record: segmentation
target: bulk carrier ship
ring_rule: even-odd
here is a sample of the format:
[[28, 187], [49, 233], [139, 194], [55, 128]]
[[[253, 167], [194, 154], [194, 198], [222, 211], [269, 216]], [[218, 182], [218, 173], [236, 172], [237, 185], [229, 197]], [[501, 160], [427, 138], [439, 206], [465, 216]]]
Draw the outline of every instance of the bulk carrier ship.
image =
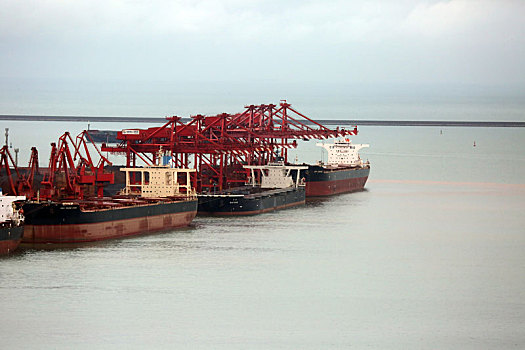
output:
[[189, 225], [197, 213], [197, 202], [196, 193], [191, 185], [190, 174], [195, 169], [179, 169], [162, 166], [152, 166], [141, 168], [124, 168], [120, 170], [126, 173], [126, 186], [120, 195], [86, 200], [38, 201], [30, 201], [23, 205], [25, 216], [25, 230], [22, 242], [24, 246], [37, 246], [45, 244], [70, 243], [79, 243], [103, 240], [172, 229]]
[[328, 156], [326, 164], [320, 162], [315, 165], [308, 165], [308, 169], [303, 172], [306, 183], [306, 197], [320, 197], [333, 195], [343, 193], [358, 191], [363, 189], [369, 176], [370, 168], [369, 162], [363, 162], [359, 155], [359, 150], [370, 146], [367, 144], [354, 144], [347, 138], [336, 141], [332, 144], [318, 143], [316, 145], [322, 147], [328, 152]]
[[16, 249], [21, 241], [24, 231], [24, 219], [20, 209], [21, 209], [21, 203], [27, 198], [24, 196], [16, 196], [2, 195], [2, 192], [0, 188], [0, 255], [12, 253]]
[[[250, 183], [244, 186], [221, 191], [217, 193], [209, 194], [199, 194], [199, 214], [226, 216], [239, 215], [251, 215], [258, 214], [300, 205], [305, 204], [305, 187], [304, 182], [300, 180], [300, 171], [308, 168], [305, 166], [293, 166], [285, 165], [283, 161], [260, 166], [254, 165], [245, 165], [244, 168], [251, 170]], [[256, 180], [260, 177], [260, 182]]]

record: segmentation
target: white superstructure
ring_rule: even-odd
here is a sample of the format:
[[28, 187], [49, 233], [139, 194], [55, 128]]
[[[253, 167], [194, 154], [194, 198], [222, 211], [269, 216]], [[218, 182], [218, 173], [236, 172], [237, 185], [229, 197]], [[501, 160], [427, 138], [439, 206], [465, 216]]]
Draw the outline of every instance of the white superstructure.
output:
[[138, 195], [145, 198], [158, 198], [178, 196], [184, 195], [190, 197], [196, 196], [196, 193], [191, 184], [190, 174], [196, 171], [195, 169], [189, 169], [171, 168], [167, 166], [150, 166], [152, 167], [134, 168], [121, 168], [120, 170], [126, 173], [126, 186], [122, 192], [127, 195], [131, 194]]
[[15, 225], [19, 225], [23, 220], [23, 215], [19, 211], [15, 209], [14, 201], [22, 201], [26, 200], [26, 196], [16, 196], [2, 195], [1, 190], [0, 191], [0, 223], [3, 223], [9, 221], [13, 222]]
[[328, 155], [327, 164], [335, 166], [339, 165], [358, 166], [362, 166], [363, 162], [360, 157], [358, 153], [360, 149], [365, 148], [370, 146], [367, 144], [353, 144], [348, 138], [344, 138], [346, 139], [336, 140], [333, 144], [317, 143], [316, 145], [323, 148], [328, 151]]
[[283, 161], [278, 163], [271, 163], [267, 165], [245, 165], [244, 168], [251, 169], [251, 174], [250, 183], [254, 186], [258, 185], [256, 181], [257, 177], [254, 170], [260, 170], [261, 177], [260, 186], [262, 188], [282, 188], [304, 186], [304, 183], [300, 179], [300, 170], [308, 169], [308, 166], [286, 166]]

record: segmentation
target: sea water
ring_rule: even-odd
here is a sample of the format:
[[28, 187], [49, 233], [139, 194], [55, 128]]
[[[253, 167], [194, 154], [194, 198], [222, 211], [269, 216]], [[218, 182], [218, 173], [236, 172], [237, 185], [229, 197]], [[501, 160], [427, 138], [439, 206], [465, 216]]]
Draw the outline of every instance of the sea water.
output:
[[[525, 129], [511, 128], [365, 127], [352, 141], [371, 145], [361, 153], [373, 166], [365, 191], [308, 202], [306, 206], [244, 218], [197, 217], [188, 229], [53, 250], [24, 250], [0, 259], [0, 348], [70, 348], [303, 349], [517, 349], [525, 347], [525, 176]], [[62, 133], [55, 123], [42, 123], [38, 131], [30, 131], [21, 123], [10, 122], [14, 143], [30, 146], [46, 135], [46, 144]], [[289, 154], [291, 160], [314, 162], [327, 156], [311, 140]], [[73, 122], [67, 126], [75, 132], [86, 127]], [[23, 130], [32, 134], [21, 140], [13, 136]], [[41, 156], [41, 165], [46, 164], [46, 156]]]

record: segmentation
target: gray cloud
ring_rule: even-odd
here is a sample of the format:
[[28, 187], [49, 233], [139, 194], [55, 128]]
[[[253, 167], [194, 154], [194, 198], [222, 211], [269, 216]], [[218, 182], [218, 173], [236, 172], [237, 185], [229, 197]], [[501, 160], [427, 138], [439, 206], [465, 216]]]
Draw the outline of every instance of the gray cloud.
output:
[[521, 17], [525, 9], [523, 1], [475, 1], [463, 0], [441, 1], [253, 1], [230, 0], [226, 1], [45, 1], [33, 2], [5, 0], [0, 5], [0, 77], [16, 78], [21, 77], [97, 79], [206, 81], [241, 81], [245, 79], [302, 82], [330, 82], [431, 84], [459, 83], [489, 85], [525, 84], [525, 76], [520, 67], [525, 60], [524, 22]]

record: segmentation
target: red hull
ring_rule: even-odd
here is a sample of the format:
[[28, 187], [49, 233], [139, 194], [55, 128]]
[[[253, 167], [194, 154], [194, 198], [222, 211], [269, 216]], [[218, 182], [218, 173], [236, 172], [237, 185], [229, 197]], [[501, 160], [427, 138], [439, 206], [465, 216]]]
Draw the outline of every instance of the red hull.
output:
[[318, 197], [334, 195], [342, 193], [353, 192], [358, 191], [363, 189], [369, 176], [364, 177], [352, 178], [339, 180], [327, 181], [308, 181], [306, 184], [306, 197]]
[[23, 244], [74, 243], [80, 243], [97, 241], [141, 234], [181, 227], [188, 226], [196, 215], [197, 211], [194, 211], [165, 214], [153, 216], [94, 223], [62, 225], [26, 225], [23, 240]]
[[12, 252], [17, 248], [20, 243], [21, 240], [3, 240], [5, 241], [0, 241], [0, 255], [7, 254], [11, 253]]

